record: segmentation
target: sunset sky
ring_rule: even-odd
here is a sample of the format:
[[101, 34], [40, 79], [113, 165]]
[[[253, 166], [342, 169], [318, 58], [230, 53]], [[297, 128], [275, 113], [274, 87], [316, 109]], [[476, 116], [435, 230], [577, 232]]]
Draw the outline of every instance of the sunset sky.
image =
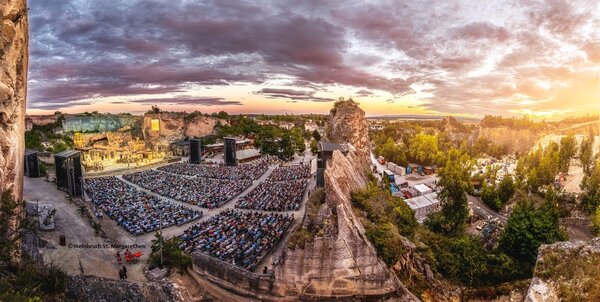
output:
[[30, 0], [30, 49], [28, 114], [52, 113], [57, 110], [71, 113], [87, 111], [142, 113], [155, 104], [164, 110], [213, 112], [223, 110], [232, 113], [326, 113], [338, 97], [353, 97], [369, 115], [416, 114], [450, 114], [467, 116], [528, 114], [534, 117], [549, 118], [599, 113], [600, 100], [600, 0], [559, 1], [513, 0], [501, 1], [315, 1], [280, 0], [243, 2], [222, 0], [208, 1]]

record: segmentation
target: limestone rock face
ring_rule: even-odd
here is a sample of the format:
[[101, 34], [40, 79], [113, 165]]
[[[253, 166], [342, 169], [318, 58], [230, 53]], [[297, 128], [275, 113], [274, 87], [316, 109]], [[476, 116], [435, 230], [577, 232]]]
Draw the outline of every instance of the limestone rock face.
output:
[[105, 114], [97, 115], [66, 115], [63, 124], [63, 131], [68, 132], [105, 132], [116, 131], [123, 128], [127, 129], [131, 129], [134, 124], [141, 122], [139, 117], [130, 115], [116, 114]]
[[13, 193], [18, 200], [22, 197], [22, 190], [24, 142], [24, 127], [28, 58], [28, 24], [26, 0], [1, 0], [0, 5], [0, 16], [1, 20], [0, 27], [0, 190], [12, 189]]
[[59, 116], [60, 115], [26, 115], [25, 120], [26, 126], [29, 128], [25, 130], [31, 129], [30, 128], [34, 125], [44, 125], [51, 124], [56, 122]]
[[368, 181], [366, 172], [370, 166], [365, 155], [369, 153], [368, 127], [362, 110], [352, 101], [337, 103], [329, 118], [328, 125], [328, 140], [351, 143], [356, 148], [345, 156], [340, 151], [335, 151], [325, 170], [325, 202], [319, 210], [316, 220], [323, 222], [324, 227], [314, 238], [303, 247], [287, 247], [282, 255], [281, 261], [274, 267], [275, 277], [275, 293], [281, 296], [299, 296], [301, 300], [320, 299], [333, 299], [350, 300], [354, 298], [378, 299], [391, 296], [402, 301], [419, 301], [416, 297], [408, 291], [393, 272], [378, 257], [374, 248], [365, 235], [365, 229], [353, 212], [351, 204], [351, 192], [365, 187]]
[[[167, 145], [171, 142], [182, 139], [186, 137], [200, 137], [214, 133], [214, 128], [219, 121], [222, 124], [227, 124], [226, 120], [222, 120], [211, 117], [193, 113], [189, 114], [182, 112], [165, 112], [161, 113], [153, 113], [145, 114], [143, 120], [143, 130], [144, 138], [154, 144], [158, 144]], [[156, 127], [157, 123], [158, 129]]]
[[530, 151], [532, 147], [534, 147], [543, 135], [541, 132], [528, 129], [513, 129], [506, 127], [499, 127], [489, 128], [479, 126], [469, 138], [469, 143], [475, 143], [480, 138], [485, 138], [497, 145], [507, 147], [508, 152], [512, 153], [517, 152], [521, 153]]
[[189, 137], [200, 137], [214, 133], [214, 128], [219, 121], [222, 124], [228, 124], [225, 120], [218, 119], [201, 115], [197, 116], [192, 116], [187, 119], [185, 130], [185, 135]]
[[350, 192], [366, 186], [367, 181], [362, 164], [356, 165], [360, 160], [355, 153], [350, 153], [346, 156], [336, 150], [326, 172], [326, 201], [319, 213], [321, 219], [331, 221], [325, 229], [323, 236], [317, 237], [303, 248], [287, 248], [283, 262], [275, 267], [275, 275], [280, 295], [298, 295], [304, 298], [322, 297], [382, 297], [392, 294], [402, 297], [403, 301], [415, 301], [419, 300], [406, 289], [396, 276], [377, 256], [375, 249], [366, 237], [364, 228], [355, 215], [351, 207]]
[[539, 250], [534, 276], [527, 293], [525, 302], [583, 301], [599, 301], [600, 297], [600, 252], [600, 236], [589, 241], [582, 241], [578, 240], [559, 242], [548, 245], [542, 245]]
[[65, 296], [73, 301], [128, 301], [151, 302], [174, 301], [183, 301], [181, 296], [171, 283], [165, 281], [141, 283], [113, 280], [92, 276], [75, 276], [68, 279]]
[[357, 103], [351, 100], [341, 101], [336, 102], [333, 109], [332, 108], [326, 125], [326, 137], [330, 142], [345, 143], [351, 143], [357, 150], [368, 153], [370, 146], [369, 136], [368, 134], [369, 130], [368, 123], [365, 117], [365, 112], [359, 107]]

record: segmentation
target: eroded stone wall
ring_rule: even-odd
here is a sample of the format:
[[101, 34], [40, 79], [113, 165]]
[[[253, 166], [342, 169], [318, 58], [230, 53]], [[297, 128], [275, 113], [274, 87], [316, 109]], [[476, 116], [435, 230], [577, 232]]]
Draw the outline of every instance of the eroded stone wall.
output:
[[0, 30], [0, 190], [12, 189], [14, 196], [19, 200], [22, 196], [23, 160], [24, 148], [24, 124], [28, 60], [28, 24], [26, 0], [1, 0], [0, 5], [0, 15], [1, 19]]

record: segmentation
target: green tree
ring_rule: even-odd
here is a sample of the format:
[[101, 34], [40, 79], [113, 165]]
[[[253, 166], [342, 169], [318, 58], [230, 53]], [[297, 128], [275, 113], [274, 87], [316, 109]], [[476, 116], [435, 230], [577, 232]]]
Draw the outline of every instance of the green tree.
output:
[[586, 175], [590, 175], [592, 168], [594, 160], [593, 148], [594, 138], [593, 133], [589, 134], [582, 142], [579, 152], [579, 157], [583, 170]]
[[501, 203], [504, 204], [508, 202], [513, 196], [515, 193], [515, 185], [512, 176], [508, 175], [506, 175], [499, 184], [498, 187], [497, 193]]
[[418, 133], [414, 138], [410, 140], [409, 149], [409, 153], [412, 158], [423, 164], [431, 164], [433, 159], [433, 155], [437, 154], [438, 148], [438, 144], [436, 135], [430, 135], [423, 133]]
[[462, 233], [469, 217], [469, 213], [467, 203], [467, 193], [470, 189], [469, 159], [467, 155], [462, 153], [456, 149], [452, 148], [448, 153], [448, 159], [446, 165], [439, 174], [439, 179], [438, 186], [442, 187], [438, 196], [440, 200], [442, 208], [439, 214], [430, 215], [430, 219], [428, 219], [427, 224], [432, 230], [449, 235], [458, 235]]
[[283, 158], [288, 158], [292, 157], [295, 151], [294, 144], [292, 140], [292, 138], [289, 132], [285, 132], [279, 142], [279, 148], [281, 152], [281, 156], [285, 157]]
[[311, 142], [310, 147], [311, 151], [313, 154], [317, 154], [318, 152], [318, 141], [315, 139], [314, 138]]
[[315, 129], [312, 133], [312, 136], [316, 141], [320, 141], [321, 139], [321, 134], [316, 130]]
[[593, 229], [594, 233], [596, 236], [600, 236], [600, 207], [597, 207], [594, 214], [592, 218], [593, 225]]
[[581, 184], [581, 188], [583, 192], [582, 200], [582, 204], [585, 210], [589, 213], [593, 213], [597, 209], [600, 204], [600, 160], [591, 171], [591, 175], [585, 175]]
[[392, 138], [388, 138], [386, 142], [382, 145], [375, 149], [376, 154], [382, 156], [388, 160], [402, 166], [406, 166], [407, 164], [405, 153], [400, 146], [397, 145]]
[[484, 203], [494, 210], [497, 211], [501, 208], [502, 204], [502, 202], [497, 191], [496, 192], [495, 187], [484, 182], [481, 193], [481, 198]]
[[[183, 271], [192, 265], [192, 260], [190, 256], [182, 251], [179, 247], [181, 243], [181, 239], [177, 236], [170, 240], [166, 240], [156, 231], [155, 238], [151, 242], [151, 253], [149, 258], [150, 266], [153, 267], [166, 267], [170, 269], [178, 269]], [[161, 242], [162, 244], [162, 264], [161, 261]]]
[[560, 146], [552, 141], [544, 150], [540, 146], [528, 154], [523, 156], [519, 161], [517, 169], [518, 177], [522, 183], [523, 178], [527, 179], [527, 184], [532, 191], [536, 191], [541, 187], [546, 185], [553, 184], [556, 176], [560, 170]]
[[43, 151], [42, 139], [39, 131], [35, 131], [31, 130], [33, 131], [26, 131], [25, 134], [25, 145], [27, 149], [42, 151]]
[[290, 133], [293, 141], [295, 151], [296, 150], [299, 154], [303, 153], [306, 149], [305, 141], [303, 136], [299, 128], [294, 127], [291, 131]]
[[560, 171], [564, 172], [564, 173], [568, 174], [570, 164], [572, 159], [577, 153], [577, 142], [574, 136], [571, 134], [562, 138], [560, 144], [559, 159], [559, 163]]
[[221, 111], [217, 113], [212, 113], [212, 116], [216, 118], [228, 120], [229, 119], [229, 115], [228, 113], [224, 111]]
[[565, 232], [559, 228], [559, 215], [555, 200], [546, 200], [540, 208], [536, 208], [531, 200], [521, 200], [518, 201], [509, 218], [505, 229], [501, 235], [499, 241], [499, 250], [514, 258], [525, 266], [526, 271], [531, 271], [536, 261], [538, 248], [542, 244], [547, 244], [566, 239]]
[[393, 224], [389, 223], [377, 224], [372, 228], [366, 230], [366, 236], [373, 244], [378, 254], [388, 266], [391, 266], [398, 261], [404, 252], [402, 247], [403, 245], [401, 236]]

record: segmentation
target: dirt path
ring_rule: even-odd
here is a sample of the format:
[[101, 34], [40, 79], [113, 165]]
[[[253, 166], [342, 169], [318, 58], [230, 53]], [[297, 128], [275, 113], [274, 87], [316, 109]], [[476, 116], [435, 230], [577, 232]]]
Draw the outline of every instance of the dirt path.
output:
[[[115, 260], [116, 249], [111, 247], [111, 244], [130, 244], [143, 242], [123, 231], [107, 229], [111, 239], [105, 239], [95, 234], [88, 220], [80, 214], [77, 206], [73, 203], [68, 201], [64, 192], [57, 190], [55, 184], [47, 182], [40, 178], [33, 179], [24, 178], [24, 197], [26, 201], [52, 204], [56, 210], [55, 219], [55, 231], [39, 231], [40, 239], [47, 243], [41, 249], [42, 254], [45, 262], [55, 265], [70, 275], [94, 275], [118, 280], [118, 271], [119, 267]], [[128, 278], [133, 281], [147, 281], [142, 272], [144, 262], [127, 266]], [[67, 246], [59, 246], [59, 235], [65, 235]], [[107, 218], [102, 223], [106, 226]]]

